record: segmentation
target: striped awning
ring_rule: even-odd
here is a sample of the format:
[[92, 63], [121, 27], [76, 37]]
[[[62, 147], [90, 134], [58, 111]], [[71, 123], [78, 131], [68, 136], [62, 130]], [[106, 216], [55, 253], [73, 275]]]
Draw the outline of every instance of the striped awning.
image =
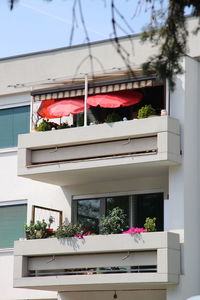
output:
[[[127, 79], [115, 80], [103, 82], [90, 82], [88, 85], [88, 95], [92, 95], [106, 93], [119, 91], [126, 90], [143, 88], [157, 85], [154, 78], [145, 78], [141, 79], [137, 78], [131, 78]], [[85, 92], [84, 84], [80, 85], [73, 85], [64, 87], [48, 89], [38, 90], [32, 92], [31, 94], [33, 97], [34, 101], [40, 101], [54, 99], [63, 99], [81, 96], [84, 96]]]

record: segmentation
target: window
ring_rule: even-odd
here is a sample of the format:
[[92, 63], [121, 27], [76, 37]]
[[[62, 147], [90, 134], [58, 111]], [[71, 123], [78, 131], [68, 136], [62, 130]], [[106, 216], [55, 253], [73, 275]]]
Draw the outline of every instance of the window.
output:
[[27, 205], [25, 204], [11, 205], [6, 204], [4, 205], [0, 205], [0, 248], [13, 248], [14, 244], [14, 240], [16, 240], [22, 237], [24, 237], [24, 226], [26, 223], [27, 209]]
[[1, 109], [0, 112], [0, 148], [6, 148], [13, 147], [17, 146], [18, 138], [18, 134], [26, 133], [29, 132], [30, 120], [30, 107], [28, 106], [20, 106], [22, 107], [17, 107], [5, 109]]
[[119, 196], [97, 198], [91, 199], [87, 199], [73, 200], [73, 222], [76, 223], [83, 224], [86, 229], [92, 232], [99, 233], [99, 220], [102, 216], [107, 214], [109, 210], [111, 210], [115, 207], [119, 207], [123, 209], [127, 216], [127, 225], [137, 227], [143, 227], [147, 217], [156, 217], [156, 225], [158, 231], [162, 231], [164, 222], [163, 217], [163, 193], [152, 193], [148, 194], [142, 194]]

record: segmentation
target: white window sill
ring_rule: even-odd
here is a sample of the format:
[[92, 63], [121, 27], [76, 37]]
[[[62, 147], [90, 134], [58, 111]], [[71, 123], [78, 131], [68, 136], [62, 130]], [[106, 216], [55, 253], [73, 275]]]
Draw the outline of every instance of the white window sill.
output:
[[13, 147], [11, 148], [0, 148], [0, 154], [6, 153], [17, 152], [18, 151], [18, 147]]
[[0, 248], [0, 253], [10, 253], [14, 252], [14, 248]]

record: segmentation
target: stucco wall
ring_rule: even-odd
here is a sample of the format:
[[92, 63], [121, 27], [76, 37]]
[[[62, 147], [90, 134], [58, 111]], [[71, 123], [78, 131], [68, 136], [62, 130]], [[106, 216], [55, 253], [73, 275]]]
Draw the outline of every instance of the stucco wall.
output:
[[[128, 300], [132, 299], [137, 300], [142, 300], [146, 299], [151, 300], [165, 300], [165, 291], [164, 289], [158, 290], [149, 289], [145, 291], [138, 290], [126, 291], [117, 291], [117, 299], [120, 300]], [[106, 299], [104, 300], [113, 299], [114, 291], [103, 291], [99, 292], [91, 292], [71, 293], [64, 293], [64, 292], [59, 294], [59, 300], [85, 300], [89, 299], [96, 300]]]
[[169, 223], [172, 227], [168, 229], [179, 228], [184, 228], [184, 244], [182, 248], [182, 274], [180, 278], [180, 284], [176, 287], [168, 288], [167, 300], [181, 300], [200, 293], [199, 283], [200, 273], [198, 266], [200, 263], [199, 248], [200, 244], [199, 229], [199, 214], [200, 208], [199, 195], [200, 191], [199, 180], [199, 129], [200, 125], [199, 120], [199, 82], [200, 66], [198, 62], [193, 59], [186, 57], [183, 61], [183, 66], [185, 73], [177, 77], [177, 84], [175, 92], [171, 94], [171, 115], [179, 119], [181, 127], [181, 135], [183, 159], [182, 165], [175, 167], [170, 167], [169, 176], [169, 200], [167, 209], [172, 222]]

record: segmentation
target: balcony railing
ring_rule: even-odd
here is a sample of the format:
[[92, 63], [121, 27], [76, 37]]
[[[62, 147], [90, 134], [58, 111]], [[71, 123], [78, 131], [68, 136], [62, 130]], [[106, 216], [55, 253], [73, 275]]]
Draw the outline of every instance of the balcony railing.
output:
[[14, 259], [14, 287], [39, 289], [61, 291], [105, 289], [105, 284], [107, 289], [112, 289], [117, 286], [127, 289], [134, 287], [152, 285], [155, 287], [168, 284], [177, 284], [179, 280], [180, 268], [180, 250], [179, 237], [176, 233], [162, 232], [149, 233], [137, 234], [132, 236], [127, 234], [102, 236], [88, 236], [83, 239], [71, 238], [63, 239], [59, 240], [54, 238], [38, 240], [19, 241], [15, 242]]
[[180, 163], [180, 139], [179, 124], [178, 120], [166, 116], [143, 119], [139, 119], [128, 121], [74, 128], [50, 131], [51, 132], [39, 132], [22, 135], [19, 136], [18, 153], [18, 175], [37, 180], [60, 185], [83, 183], [85, 179], [84, 172], [87, 172], [88, 183], [90, 179], [94, 180], [98, 180], [102, 171], [110, 176], [114, 179], [117, 169], [117, 175], [121, 174], [122, 178], [129, 172], [134, 174], [134, 165], [145, 167], [145, 168], [159, 165], [163, 167]]

